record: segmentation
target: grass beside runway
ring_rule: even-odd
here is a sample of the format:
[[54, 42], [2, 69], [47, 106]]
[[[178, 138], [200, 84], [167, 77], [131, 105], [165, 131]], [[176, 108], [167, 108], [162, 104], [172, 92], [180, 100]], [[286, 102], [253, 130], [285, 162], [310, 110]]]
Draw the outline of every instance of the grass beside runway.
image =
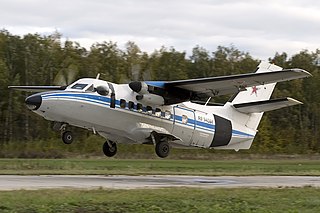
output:
[[0, 159], [0, 174], [40, 175], [41, 174], [85, 174], [112, 175], [116, 174], [133, 175], [164, 174], [179, 175], [206, 175], [210, 176], [229, 175], [313, 175], [317, 176], [320, 175], [320, 160], [295, 159], [289, 160], [274, 159], [256, 160], [243, 160], [239, 159], [225, 160], [166, 160], [162, 159], [156, 160], [128, 160], [106, 159]]
[[203, 189], [181, 188], [155, 189], [123, 190], [49, 190], [27, 191], [0, 192], [0, 212], [6, 213], [13, 212], [21, 212], [25, 213], [32, 212], [46, 213], [55, 212], [137, 212], [230, 212], [291, 212], [320, 212], [320, 204], [319, 189], [309, 187], [304, 188], [289, 188], [267, 189]]

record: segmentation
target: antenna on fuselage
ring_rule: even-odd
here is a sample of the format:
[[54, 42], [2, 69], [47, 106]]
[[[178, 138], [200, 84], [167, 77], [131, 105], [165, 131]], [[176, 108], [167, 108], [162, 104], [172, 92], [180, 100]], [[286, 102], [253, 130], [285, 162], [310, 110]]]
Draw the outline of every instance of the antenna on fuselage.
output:
[[98, 73], [96, 77], [96, 79], [99, 79], [100, 77], [100, 73]]

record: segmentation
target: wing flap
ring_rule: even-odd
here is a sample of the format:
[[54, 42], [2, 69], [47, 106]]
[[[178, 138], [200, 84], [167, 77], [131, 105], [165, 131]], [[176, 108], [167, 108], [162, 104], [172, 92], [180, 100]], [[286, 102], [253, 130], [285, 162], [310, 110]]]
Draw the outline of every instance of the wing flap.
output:
[[264, 101], [250, 102], [246, 103], [236, 104], [232, 105], [240, 112], [245, 113], [258, 113], [270, 111], [286, 107], [301, 104], [303, 103], [301, 102], [291, 98], [287, 97], [288, 98], [274, 99]]
[[267, 84], [292, 80], [301, 78], [310, 77], [311, 75], [310, 73], [304, 70], [300, 69], [289, 69], [285, 70], [275, 71], [272, 72], [254, 73], [235, 75], [226, 76], [195, 79], [185, 80], [166, 82], [164, 86], [171, 88], [180, 88], [186, 90], [191, 91], [197, 94], [200, 94], [208, 96], [213, 96], [231, 94], [243, 90], [247, 87], [249, 87]]
[[20, 90], [18, 91], [35, 92], [41, 92], [57, 90], [63, 90], [67, 87], [65, 86], [8, 86], [9, 89]]

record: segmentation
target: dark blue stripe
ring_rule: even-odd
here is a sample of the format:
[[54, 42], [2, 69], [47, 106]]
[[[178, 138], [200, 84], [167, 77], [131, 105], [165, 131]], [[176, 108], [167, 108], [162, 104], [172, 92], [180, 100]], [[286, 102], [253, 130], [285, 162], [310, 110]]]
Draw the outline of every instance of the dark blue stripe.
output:
[[[71, 94], [64, 94], [59, 93], [55, 94], [48, 94], [42, 95], [44, 99], [53, 98], [64, 97], [69, 98], [75, 100], [78, 98], [82, 98], [91, 99], [91, 100], [77, 99], [79, 100], [85, 101], [93, 103], [101, 104], [106, 106], [110, 106], [110, 98], [106, 97], [88, 94], [79, 94], [75, 93]], [[208, 128], [204, 130], [206, 130], [210, 131], [210, 130], [214, 131], [215, 129], [215, 125], [210, 124], [206, 123], [196, 120], [188, 118], [188, 124], [193, 125], [194, 125], [196, 121], [196, 128], [199, 128], [199, 126], [203, 128]], [[254, 137], [254, 135], [252, 135], [236, 130], [232, 130], [232, 134], [236, 134], [249, 137]], [[176, 115], [174, 115], [174, 119], [178, 121], [182, 122], [182, 116]], [[116, 104], [118, 108], [120, 104], [120, 100], [116, 100]], [[106, 102], [106, 104], [99, 102], [98, 101]]]
[[152, 86], [159, 87], [163, 88], [164, 87], [166, 82], [164, 81], [146, 81], [145, 83], [148, 85]]

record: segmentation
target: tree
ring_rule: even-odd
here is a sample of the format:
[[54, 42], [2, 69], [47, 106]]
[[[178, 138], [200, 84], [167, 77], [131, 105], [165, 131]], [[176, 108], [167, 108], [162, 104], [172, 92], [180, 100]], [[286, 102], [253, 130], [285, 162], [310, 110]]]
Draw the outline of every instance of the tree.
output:
[[250, 53], [245, 53], [238, 50], [235, 46], [231, 45], [230, 47], [226, 47], [218, 46], [217, 51], [213, 52], [213, 65], [214, 75], [218, 76], [219, 75], [223, 75], [238, 74], [243, 73], [254, 72], [258, 64], [258, 61], [253, 59], [249, 54]]
[[151, 56], [151, 68], [153, 71], [153, 76], [158, 80], [171, 80], [186, 79], [187, 77], [187, 62], [185, 58], [186, 53], [184, 52], [180, 52], [176, 51], [172, 46], [169, 50], [167, 48], [163, 47], [162, 47], [159, 52], [154, 52]]
[[212, 66], [212, 60], [210, 56], [208, 51], [202, 47], [197, 46], [192, 50], [192, 54], [190, 57], [190, 61], [188, 69], [188, 77], [191, 78], [207, 77], [212, 76], [213, 71]]
[[116, 43], [110, 42], [104, 42], [101, 44], [96, 44], [91, 47], [91, 50], [88, 56], [88, 60], [91, 66], [93, 72], [97, 74], [97, 73], [101, 73], [105, 75], [103, 77], [107, 80], [114, 82], [119, 82], [121, 78], [122, 74], [126, 73], [124, 60], [122, 56], [123, 56], [123, 52], [119, 49]]
[[[25, 98], [28, 94], [7, 89], [7, 85], [52, 85], [57, 76], [61, 75], [63, 80], [54, 83], [61, 84], [67, 84], [76, 78], [87, 77], [94, 77], [99, 73], [103, 74], [101, 78], [118, 83], [126, 83], [132, 80], [171, 80], [215, 76], [254, 72], [259, 61], [251, 57], [249, 53], [243, 52], [232, 45], [228, 47], [219, 46], [215, 51], [211, 53], [203, 47], [197, 46], [192, 49], [192, 54], [188, 57], [185, 52], [178, 51], [173, 47], [168, 48], [164, 47], [150, 54], [143, 52], [132, 40], [127, 43], [123, 51], [112, 41], [93, 44], [89, 51], [82, 47], [78, 43], [68, 40], [62, 43], [60, 33], [56, 32], [48, 36], [42, 36], [38, 34], [28, 34], [22, 37], [10, 34], [7, 30], [0, 30], [0, 89], [1, 93], [0, 106], [0, 143], [24, 140], [29, 141], [36, 139], [46, 139], [57, 135], [51, 129], [51, 124], [40, 117], [33, 115], [23, 104]], [[276, 87], [273, 97], [293, 97], [304, 102], [304, 105], [283, 109], [279, 111], [266, 113], [262, 121], [252, 152], [257, 151], [264, 153], [282, 152], [289, 153], [311, 153], [320, 151], [320, 110], [319, 106], [320, 100], [320, 62], [320, 49], [313, 52], [304, 49], [291, 57], [285, 52], [275, 54], [269, 61], [285, 68], [302, 68], [312, 73], [313, 77], [308, 79], [283, 82]], [[80, 133], [81, 137], [86, 138], [86, 133]], [[225, 101], [223, 97], [215, 100]]]

